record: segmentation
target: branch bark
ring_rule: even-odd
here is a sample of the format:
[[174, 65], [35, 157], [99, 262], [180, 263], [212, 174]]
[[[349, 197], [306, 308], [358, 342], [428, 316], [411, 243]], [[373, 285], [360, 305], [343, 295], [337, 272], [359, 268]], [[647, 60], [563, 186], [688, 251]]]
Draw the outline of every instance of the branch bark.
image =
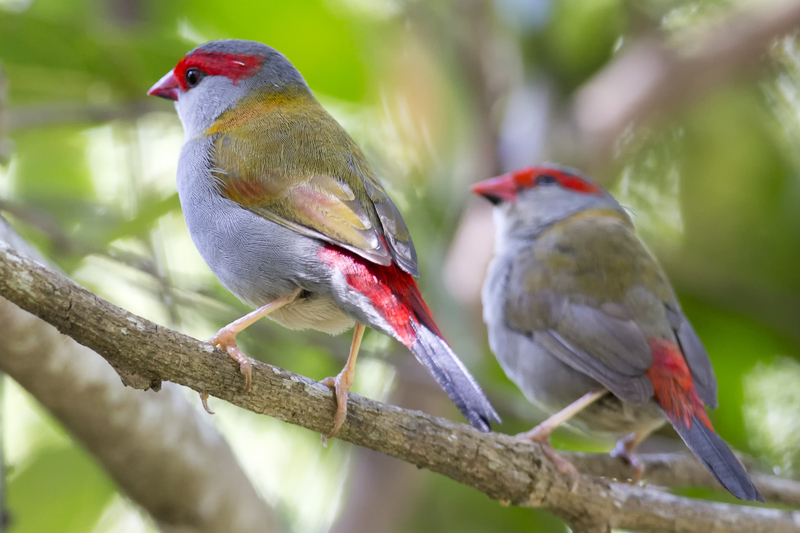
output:
[[727, 21], [712, 28], [703, 29], [696, 38], [687, 40], [683, 47], [672, 48], [657, 40], [645, 40], [636, 44], [591, 79], [577, 94], [574, 109], [574, 117], [579, 137], [588, 149], [593, 169], [602, 168], [614, 155], [614, 145], [628, 127], [637, 126], [668, 114], [698, 100], [722, 85], [751, 71], [766, 54], [773, 40], [794, 30], [800, 25], [800, 1], [762, 2], [757, 7], [730, 17]]
[[[545, 508], [568, 521], [577, 532], [608, 532], [612, 527], [653, 532], [716, 533], [800, 532], [800, 512], [723, 504], [683, 498], [666, 493], [583, 475], [576, 493], [570, 493], [570, 475], [560, 473], [539, 447], [498, 433], [481, 434], [469, 426], [402, 409], [350, 394], [347, 423], [342, 427], [338, 438], [390, 455], [469, 485], [508, 505]], [[254, 362], [252, 391], [242, 395], [243, 380], [236, 364], [221, 350], [126, 312], [33, 261], [21, 256], [5, 243], [0, 243], [0, 294], [105, 357], [128, 385], [144, 389], [158, 389], [163, 381], [171, 381], [210, 394], [244, 408], [323, 433], [331, 429], [335, 403], [330, 388], [305, 377], [261, 362]]]
[[[0, 352], [0, 368], [27, 390], [46, 408], [93, 454], [125, 492], [148, 512], [165, 532], [197, 533], [279, 531], [272, 510], [258, 495], [223, 438], [183, 396], [177, 386], [168, 383], [159, 394], [124, 387], [116, 374], [101, 357], [89, 349], [61, 335], [53, 327], [0, 297], [0, 332], [3, 342]], [[0, 246], [10, 242], [20, 249], [27, 246], [0, 217]]]
[[[638, 457], [645, 466], [645, 480], [648, 484], [665, 487], [687, 486], [711, 488], [718, 488], [718, 484], [707, 470], [692, 456], [686, 453], [665, 453], [661, 454], [643, 454]], [[753, 481], [767, 501], [800, 507], [800, 484], [797, 480], [788, 479], [762, 473], [753, 466], [752, 461], [739, 456], [743, 463], [747, 468]], [[608, 455], [580, 453], [562, 453], [562, 455], [573, 463], [579, 471], [585, 474], [616, 479], [630, 479], [634, 472], [630, 465]]]

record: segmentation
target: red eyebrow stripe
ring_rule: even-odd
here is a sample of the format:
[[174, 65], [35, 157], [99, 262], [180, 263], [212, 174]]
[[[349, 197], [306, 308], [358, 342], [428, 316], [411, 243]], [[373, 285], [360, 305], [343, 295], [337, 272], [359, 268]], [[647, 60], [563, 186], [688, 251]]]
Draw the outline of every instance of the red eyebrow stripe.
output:
[[208, 75], [222, 75], [234, 81], [250, 77], [261, 68], [264, 61], [262, 56], [243, 54], [233, 54], [213, 51], [209, 52], [200, 50], [182, 59], [174, 69], [174, 74], [183, 90], [189, 90], [185, 80], [185, 74], [188, 69], [194, 67], [199, 69]]
[[587, 182], [582, 179], [566, 174], [558, 172], [555, 177], [563, 187], [587, 194], [601, 194], [601, 190], [597, 185]]
[[543, 175], [549, 175], [554, 177], [562, 187], [583, 193], [589, 194], [602, 195], [602, 191], [600, 187], [581, 178], [555, 168], [543, 167], [527, 167], [511, 173], [515, 182], [519, 188], [527, 188], [535, 186], [535, 179]]

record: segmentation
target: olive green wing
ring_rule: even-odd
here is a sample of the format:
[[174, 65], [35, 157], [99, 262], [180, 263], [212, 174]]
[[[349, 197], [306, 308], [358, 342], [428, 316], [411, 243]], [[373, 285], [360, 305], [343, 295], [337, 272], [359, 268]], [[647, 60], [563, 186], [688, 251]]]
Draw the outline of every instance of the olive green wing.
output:
[[[621, 399], [633, 403], [641, 403], [652, 397], [653, 387], [644, 372], [652, 365], [652, 352], [641, 324], [642, 316], [636, 316], [637, 295], [631, 296], [648, 272], [642, 271], [643, 265], [632, 264], [630, 246], [641, 246], [633, 233], [619, 227], [610, 234], [602, 223], [617, 224], [612, 221], [589, 221], [577, 228], [564, 225], [552, 228], [538, 238], [535, 244], [516, 257], [510, 273], [506, 305], [506, 319], [511, 327], [526, 334], [564, 363], [596, 380]], [[644, 305], [664, 306], [654, 295], [652, 301]], [[614, 235], [610, 242], [608, 235]]]
[[346, 248], [377, 264], [388, 265], [394, 260], [402, 269], [414, 275], [418, 275], [416, 254], [406, 226], [401, 215], [370, 168], [362, 153], [345, 131], [314, 102], [302, 117], [292, 117], [293, 106], [271, 110], [260, 118], [238, 125], [235, 129], [214, 133], [213, 172], [222, 195], [261, 217], [303, 234]]

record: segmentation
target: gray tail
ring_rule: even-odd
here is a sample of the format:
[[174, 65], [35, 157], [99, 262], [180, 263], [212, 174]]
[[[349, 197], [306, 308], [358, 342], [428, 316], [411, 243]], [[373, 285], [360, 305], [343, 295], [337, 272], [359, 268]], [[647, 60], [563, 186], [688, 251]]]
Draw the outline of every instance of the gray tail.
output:
[[490, 432], [490, 420], [501, 422], [500, 418], [473, 377], [446, 342], [423, 324], [418, 324], [417, 329], [417, 337], [411, 348], [418, 361], [426, 367], [438, 384], [447, 394], [472, 426], [483, 432]]
[[696, 417], [692, 417], [691, 428], [687, 428], [681, 419], [672, 423], [682, 439], [693, 453], [724, 488], [738, 498], [743, 500], [765, 502], [764, 498], [755, 486], [744, 468], [727, 445], [715, 432]]

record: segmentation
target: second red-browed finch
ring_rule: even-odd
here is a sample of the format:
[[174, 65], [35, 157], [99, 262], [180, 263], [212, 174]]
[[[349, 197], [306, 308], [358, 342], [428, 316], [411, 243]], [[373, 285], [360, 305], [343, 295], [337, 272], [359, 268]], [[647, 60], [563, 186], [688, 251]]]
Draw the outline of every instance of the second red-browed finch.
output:
[[637, 464], [633, 451], [637, 444], [668, 420], [693, 453], [729, 492], [741, 499], [765, 501], [736, 457], [714, 430], [704, 408], [717, 406], [717, 386], [709, 357], [683, 311], [661, 267], [635, 234], [631, 218], [612, 196], [589, 179], [572, 170], [552, 165], [527, 168], [475, 184], [473, 191], [494, 202], [497, 239], [495, 254], [483, 291], [484, 318], [488, 326], [490, 345], [505, 371], [529, 399], [554, 415], [522, 437], [541, 443], [563, 469], [575, 470], [549, 447], [550, 432], [569, 419], [590, 430], [628, 436], [619, 442], [615, 452]]

